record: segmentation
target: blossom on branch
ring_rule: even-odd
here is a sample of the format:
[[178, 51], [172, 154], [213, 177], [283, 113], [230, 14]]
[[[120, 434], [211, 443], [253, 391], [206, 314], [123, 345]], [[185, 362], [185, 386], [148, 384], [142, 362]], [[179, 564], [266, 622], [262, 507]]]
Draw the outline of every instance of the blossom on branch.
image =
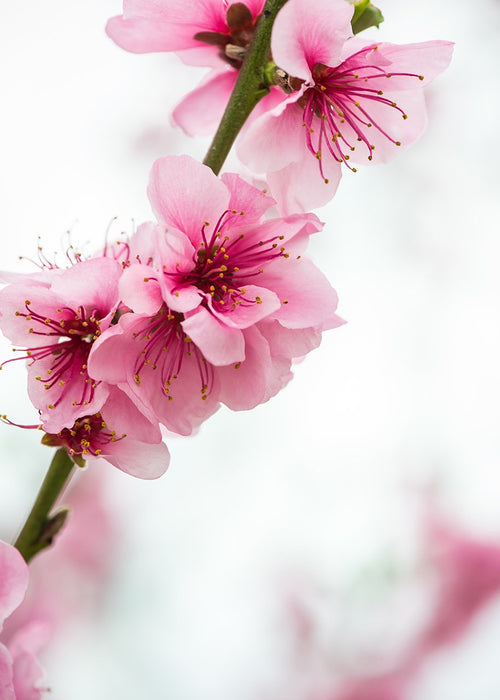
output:
[[[214, 132], [221, 118], [232, 91], [248, 47], [252, 40], [257, 22], [266, 0], [247, 0], [243, 3], [225, 0], [194, 0], [188, 3], [181, 0], [124, 0], [123, 15], [111, 18], [106, 25], [107, 34], [121, 47], [135, 53], [176, 51], [187, 64], [211, 67], [212, 71], [199, 86], [179, 102], [173, 113], [173, 121], [189, 135], [207, 135]], [[251, 118], [276, 105], [283, 97], [280, 90], [272, 89], [270, 93], [261, 100]]]
[[256, 172], [265, 172], [273, 195], [279, 200], [284, 211], [300, 211], [323, 205], [333, 196], [341, 176], [341, 165], [356, 171], [355, 164], [386, 162], [396, 155], [399, 150], [413, 143], [424, 131], [427, 119], [422, 88], [446, 68], [451, 59], [453, 43], [445, 41], [433, 41], [405, 45], [365, 42], [353, 37], [350, 22], [353, 6], [342, 0], [319, 0], [312, 4], [306, 0], [288, 0], [274, 23], [271, 44], [273, 59], [282, 71], [282, 87], [289, 93], [286, 99], [254, 120], [242, 136], [238, 153], [243, 162]]

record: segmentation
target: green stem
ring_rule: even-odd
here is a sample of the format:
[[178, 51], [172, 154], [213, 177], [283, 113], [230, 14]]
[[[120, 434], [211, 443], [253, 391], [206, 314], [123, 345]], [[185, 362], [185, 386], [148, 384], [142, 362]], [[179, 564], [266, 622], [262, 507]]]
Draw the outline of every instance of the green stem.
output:
[[269, 92], [264, 76], [264, 70], [269, 60], [270, 52], [271, 30], [278, 11], [283, 7], [287, 0], [267, 0], [256, 27], [254, 37], [240, 69], [232, 94], [211, 145], [203, 162], [212, 169], [214, 173], [218, 174], [238, 134], [246, 120], [255, 106], [263, 96]]
[[62, 527], [67, 515], [68, 510], [59, 510], [49, 514], [67, 482], [75, 465], [65, 448], [61, 448], [55, 453], [32, 509], [14, 545], [19, 551], [27, 563], [40, 551], [50, 546], [54, 537]]

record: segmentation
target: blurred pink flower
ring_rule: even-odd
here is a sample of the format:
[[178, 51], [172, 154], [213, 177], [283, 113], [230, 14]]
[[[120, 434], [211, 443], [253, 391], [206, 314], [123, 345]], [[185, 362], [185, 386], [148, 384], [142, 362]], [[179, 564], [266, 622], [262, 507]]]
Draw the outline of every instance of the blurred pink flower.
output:
[[185, 156], [172, 156], [158, 160], [153, 166], [148, 193], [159, 224], [148, 232], [155, 237], [156, 253], [139, 257], [143, 262], [126, 268], [120, 283], [120, 297], [136, 313], [126, 314], [95, 342], [88, 362], [92, 376], [112, 382], [128, 393], [152, 421], [155, 416], [170, 430], [188, 435], [223, 402], [235, 410], [250, 409], [278, 392], [291, 377], [290, 362], [319, 345], [322, 330], [342, 324], [335, 312], [338, 297], [326, 279], [303, 253], [310, 234], [321, 229], [320, 222], [312, 213], [264, 220], [264, 215], [276, 202], [232, 173], [217, 178], [210, 169]]
[[66, 523], [51, 547], [30, 562], [30, 581], [24, 602], [7, 621], [5, 632], [9, 638], [14, 638], [20, 630], [30, 625], [46, 629], [51, 637], [63, 634], [65, 626], [79, 618], [89, 618], [97, 613], [107, 589], [106, 585], [113, 569], [118, 531], [106, 495], [106, 472], [99, 463], [93, 462], [84, 470], [79, 470], [74, 476], [63, 502], [70, 510]]
[[496, 595], [500, 595], [500, 545], [495, 543], [471, 537], [453, 528], [437, 518], [431, 520], [429, 534], [431, 558], [437, 570], [437, 589], [433, 615], [416, 647], [415, 654], [421, 654], [423, 649], [429, 652], [446, 644], [451, 644], [459, 639], [466, 631], [476, 614]]
[[36, 700], [41, 697], [44, 690], [41, 686], [43, 672], [35, 656], [44, 637], [44, 628], [30, 622], [18, 629], [16, 633], [7, 640], [2, 628], [6, 618], [10, 617], [23, 601], [28, 584], [28, 568], [21, 555], [15, 548], [0, 540], [0, 700]]
[[271, 45], [274, 62], [287, 74], [289, 97], [253, 121], [241, 139], [238, 152], [243, 162], [257, 172], [265, 172], [273, 195], [280, 201], [283, 211], [306, 210], [326, 203], [334, 194], [341, 175], [341, 163], [353, 170], [352, 162], [385, 162], [395, 155], [399, 146], [408, 146], [421, 135], [426, 125], [426, 114], [422, 88], [447, 67], [451, 58], [452, 44], [443, 40], [401, 46], [387, 43], [369, 44], [353, 38], [350, 23], [354, 5], [341, 0], [289, 0], [278, 15], [273, 28]]

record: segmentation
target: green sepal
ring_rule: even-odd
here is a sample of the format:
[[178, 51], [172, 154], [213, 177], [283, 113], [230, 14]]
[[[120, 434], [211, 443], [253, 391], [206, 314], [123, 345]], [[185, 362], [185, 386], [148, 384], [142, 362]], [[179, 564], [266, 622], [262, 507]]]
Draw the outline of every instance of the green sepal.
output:
[[382, 13], [378, 8], [371, 4], [370, 0], [360, 0], [354, 3], [354, 12], [351, 21], [352, 30], [355, 35], [373, 26], [378, 27], [384, 20]]

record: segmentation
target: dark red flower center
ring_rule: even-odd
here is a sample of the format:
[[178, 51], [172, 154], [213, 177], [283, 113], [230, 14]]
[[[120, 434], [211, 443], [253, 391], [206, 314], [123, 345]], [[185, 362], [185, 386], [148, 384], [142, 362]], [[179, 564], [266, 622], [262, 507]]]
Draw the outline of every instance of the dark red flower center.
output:
[[239, 68], [245, 56], [248, 45], [252, 42], [255, 30], [255, 26], [257, 18], [254, 19], [250, 10], [244, 3], [239, 2], [231, 5], [228, 9], [226, 14], [227, 32], [218, 32], [204, 31], [196, 33], [194, 38], [199, 41], [206, 44], [219, 47], [219, 54], [222, 59], [234, 67]]
[[391, 78], [406, 78], [423, 80], [423, 76], [415, 74], [399, 72], [390, 73], [375, 63], [368, 62], [367, 54], [376, 52], [377, 46], [371, 45], [354, 54], [338, 66], [334, 68], [321, 64], [316, 64], [311, 72], [315, 85], [307, 89], [298, 101], [299, 106], [303, 108], [303, 126], [305, 130], [307, 147], [318, 158], [321, 175], [327, 181], [323, 172], [322, 159], [325, 151], [355, 172], [357, 170], [349, 164], [350, 154], [362, 143], [366, 149], [368, 160], [372, 160], [374, 148], [368, 130], [376, 130], [396, 146], [400, 146], [401, 142], [392, 137], [384, 127], [379, 117], [375, 117], [374, 109], [375, 105], [399, 112], [402, 119], [407, 119], [407, 114], [395, 101], [384, 94], [385, 89], [391, 90]]

